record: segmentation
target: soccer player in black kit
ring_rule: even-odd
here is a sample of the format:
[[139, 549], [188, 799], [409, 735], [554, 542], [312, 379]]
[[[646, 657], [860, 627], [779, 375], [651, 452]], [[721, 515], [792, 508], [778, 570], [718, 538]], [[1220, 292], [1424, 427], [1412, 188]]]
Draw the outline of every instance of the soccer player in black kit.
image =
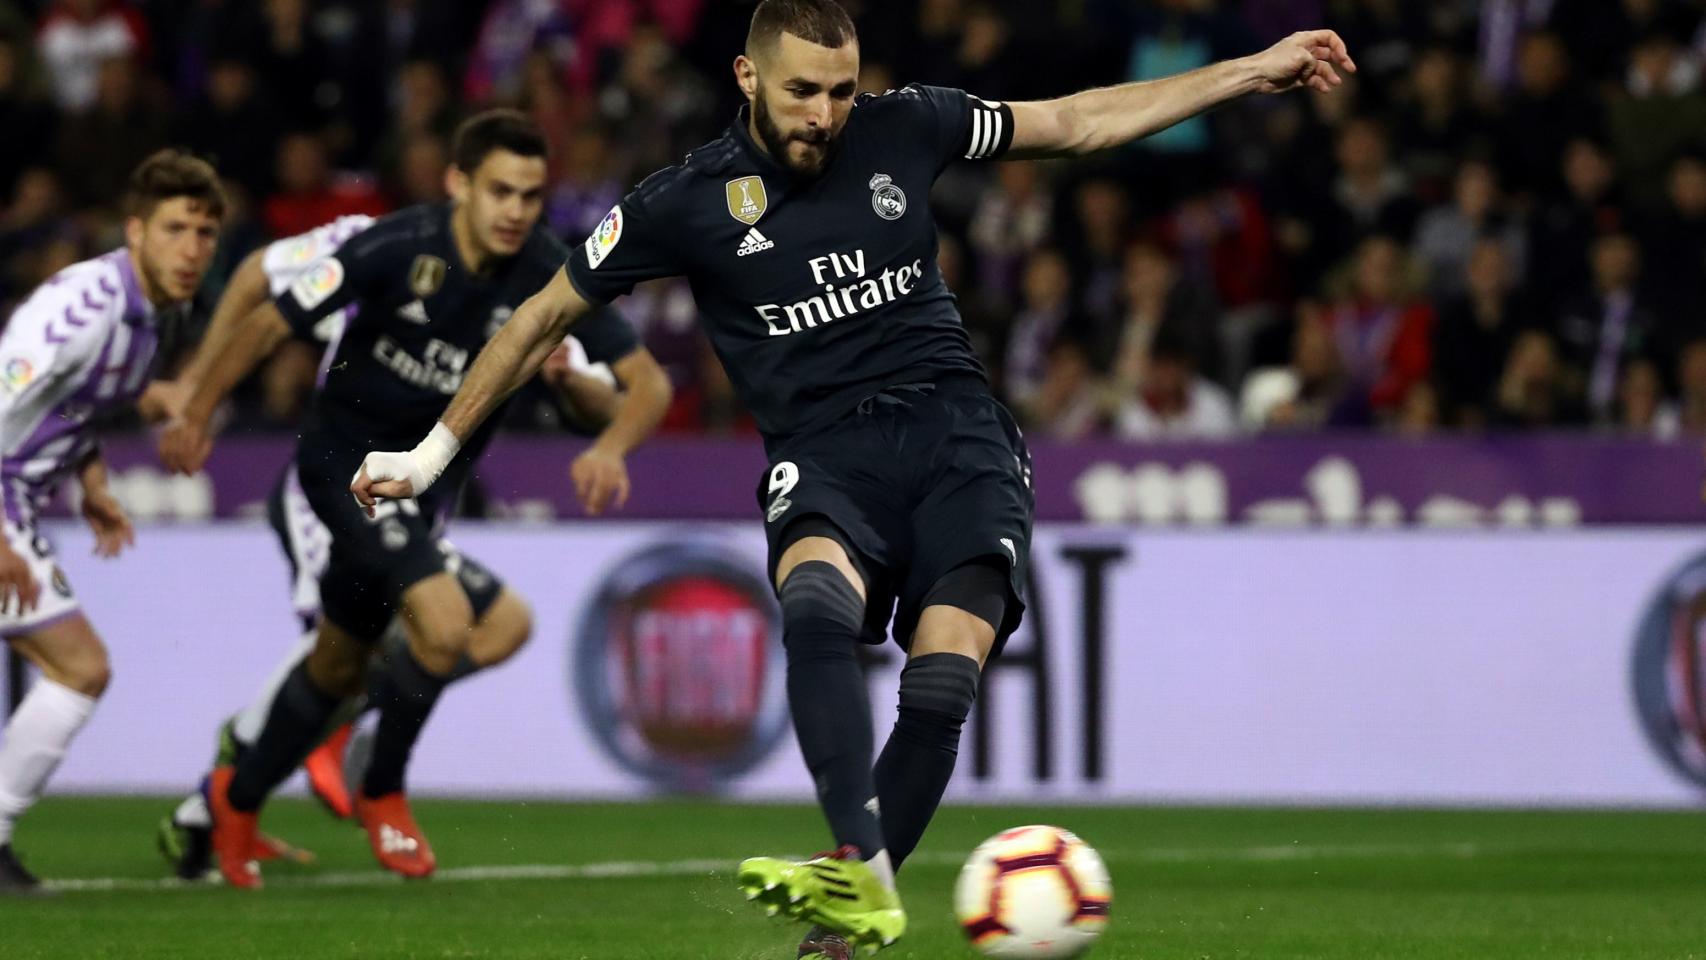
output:
[[[468, 474], [497, 427], [495, 419], [469, 438], [442, 486], [374, 514], [358, 506], [347, 490], [368, 449], [425, 432], [458, 388], [474, 357], [517, 307], [556, 272], [568, 253], [540, 223], [546, 180], [546, 141], [534, 122], [514, 111], [490, 111], [471, 118], [457, 132], [447, 184], [453, 203], [412, 207], [380, 219], [301, 272], [289, 288], [255, 310], [226, 338], [179, 419], [162, 440], [162, 459], [175, 469], [194, 470], [208, 454], [207, 426], [217, 404], [271, 347], [292, 333], [307, 337], [320, 320], [355, 305], [296, 448], [296, 472], [306, 501], [331, 536], [330, 556], [320, 582], [321, 616], [313, 649], [279, 688], [258, 738], [233, 764], [216, 767], [204, 785], [214, 854], [227, 882], [240, 888], [260, 886], [254, 862], [259, 808], [316, 742], [344, 698], [361, 693], [370, 648], [399, 613], [409, 643], [388, 669], [388, 702], [381, 704], [372, 757], [355, 809], [382, 864], [407, 876], [425, 876], [435, 863], [402, 792], [404, 768], [434, 703], [457, 671], [478, 628], [508, 594], [488, 576], [471, 586], [446, 561], [435, 527], [453, 508]], [[571, 474], [591, 512], [625, 499], [628, 483], [623, 457], [655, 428], [669, 403], [668, 379], [622, 319], [605, 310], [578, 337], [592, 354], [617, 358], [611, 369], [629, 391], [597, 442], [577, 459]]]
[[[936, 265], [937, 237], [927, 202], [933, 182], [949, 162], [1086, 153], [1127, 143], [1243, 94], [1307, 87], [1326, 93], [1353, 64], [1340, 39], [1328, 30], [1295, 34], [1262, 53], [1161, 80], [1094, 90], [1047, 102], [995, 104], [956, 90], [918, 86], [855, 98], [860, 53], [852, 22], [834, 0], [765, 0], [756, 7], [735, 78], [749, 101], [725, 135], [641, 183], [485, 348], [441, 420], [414, 450], [371, 454], [351, 488], [363, 503], [421, 494], [507, 393], [524, 381], [580, 315], [653, 277], [687, 276], [713, 345], [761, 430], [771, 463], [757, 489], [782, 616], [793, 724], [838, 850], [802, 864], [760, 857], [741, 864], [736, 882], [766, 907], [815, 924], [799, 955], [844, 958], [855, 946], [891, 943], [906, 927], [893, 873], [915, 848], [952, 774], [960, 731], [978, 689], [981, 667], [1019, 623], [1033, 507], [1025, 448], [1009, 414], [995, 401]], [[855, 644], [879, 641], [892, 615], [893, 635], [906, 651], [895, 730], [876, 758]]]

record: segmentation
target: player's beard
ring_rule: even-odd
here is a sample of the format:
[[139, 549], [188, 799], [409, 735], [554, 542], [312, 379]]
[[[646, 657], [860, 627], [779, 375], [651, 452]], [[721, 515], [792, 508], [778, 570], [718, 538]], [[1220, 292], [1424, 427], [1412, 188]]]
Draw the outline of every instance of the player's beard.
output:
[[[756, 128], [763, 146], [777, 162], [796, 175], [814, 177], [822, 173], [827, 166], [834, 148], [834, 138], [826, 131], [790, 135], [783, 132], [774, 120], [769, 110], [764, 92], [760, 88], [754, 99], [753, 108]], [[787, 148], [795, 141], [817, 145], [823, 148], [815, 161], [796, 162], [791, 157]]]

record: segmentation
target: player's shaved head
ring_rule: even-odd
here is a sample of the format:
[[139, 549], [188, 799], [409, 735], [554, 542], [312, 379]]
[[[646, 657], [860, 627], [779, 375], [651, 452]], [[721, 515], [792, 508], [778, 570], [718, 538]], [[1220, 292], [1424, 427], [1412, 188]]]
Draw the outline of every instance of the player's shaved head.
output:
[[857, 42], [856, 30], [850, 16], [835, 0], [762, 0], [754, 11], [745, 46], [747, 56], [760, 61], [772, 51], [783, 34], [789, 34], [816, 45], [833, 49]]
[[857, 90], [860, 52], [852, 19], [834, 0], [762, 0], [753, 14], [745, 54], [735, 59], [736, 80], [751, 103], [751, 132], [769, 154], [795, 174], [816, 177], [827, 166], [835, 140], [846, 121]]

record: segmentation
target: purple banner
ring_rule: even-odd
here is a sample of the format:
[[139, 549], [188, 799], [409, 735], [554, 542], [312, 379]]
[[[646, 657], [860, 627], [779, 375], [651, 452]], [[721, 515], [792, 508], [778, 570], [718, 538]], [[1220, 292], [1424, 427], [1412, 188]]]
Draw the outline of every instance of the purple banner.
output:
[[[1183, 525], [1568, 527], [1577, 525], [1698, 523], [1706, 519], [1700, 492], [1705, 470], [1698, 445], [1564, 436], [1413, 441], [1379, 437], [1260, 438], [1230, 443], [1036, 443], [1033, 448], [1039, 520]], [[158, 469], [151, 443], [141, 437], [107, 443], [119, 493], [140, 520], [254, 516], [292, 451], [289, 437], [223, 440], [203, 476], [169, 479]], [[760, 443], [747, 439], [664, 438], [647, 444], [629, 459], [633, 496], [620, 517], [635, 519], [757, 519], [755, 491], [767, 465]], [[566, 471], [584, 442], [558, 437], [507, 436], [496, 441], [477, 471], [491, 515], [543, 520], [581, 516]]]

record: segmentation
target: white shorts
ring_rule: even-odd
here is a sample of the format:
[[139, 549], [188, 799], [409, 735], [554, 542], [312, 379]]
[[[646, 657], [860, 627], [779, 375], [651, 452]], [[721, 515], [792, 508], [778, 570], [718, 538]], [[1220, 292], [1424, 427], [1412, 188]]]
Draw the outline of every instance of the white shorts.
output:
[[4, 534], [11, 549], [26, 561], [32, 576], [39, 588], [37, 605], [27, 612], [20, 612], [14, 600], [0, 615], [0, 636], [10, 636], [25, 633], [80, 612], [80, 606], [68, 580], [58, 566], [52, 546], [47, 539], [34, 531], [33, 526], [21, 527], [8, 520], [4, 524]]

